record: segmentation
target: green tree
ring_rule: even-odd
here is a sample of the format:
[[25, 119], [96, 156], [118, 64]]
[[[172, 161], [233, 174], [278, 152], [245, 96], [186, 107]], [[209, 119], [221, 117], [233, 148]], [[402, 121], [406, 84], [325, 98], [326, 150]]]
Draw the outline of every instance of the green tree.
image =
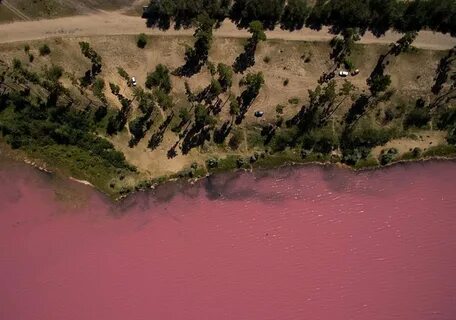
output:
[[256, 20], [261, 22], [264, 27], [271, 30], [274, 29], [281, 16], [285, 4], [285, 0], [234, 0], [234, 2], [230, 14], [230, 18], [239, 26], [237, 27], [245, 28], [249, 26], [251, 22]]
[[217, 67], [217, 71], [219, 75], [218, 80], [223, 90], [224, 91], [228, 90], [232, 85], [233, 71], [231, 67], [222, 63], [219, 63]]
[[389, 75], [377, 74], [372, 77], [369, 78], [367, 82], [371, 93], [374, 96], [378, 96], [378, 94], [386, 91], [390, 85], [391, 83], [391, 79]]
[[196, 29], [194, 35], [195, 40], [194, 47], [187, 47], [185, 54], [185, 63], [182, 67], [178, 68], [175, 72], [176, 75], [190, 77], [198, 73], [207, 61], [208, 59], [209, 52], [212, 42], [212, 30], [214, 26], [215, 21], [209, 17], [207, 13], [204, 12], [197, 17], [196, 24]]
[[209, 110], [204, 107], [203, 105], [199, 104], [195, 106], [195, 123], [198, 128], [202, 128], [206, 126], [207, 125], [211, 126], [215, 125], [216, 121], [209, 113]]
[[162, 64], [158, 64], [154, 72], [148, 74], [146, 79], [146, 83], [145, 84], [148, 89], [155, 87], [159, 88], [168, 94], [171, 91], [172, 87], [171, 81], [169, 73], [169, 69], [164, 65]]
[[280, 20], [281, 28], [287, 30], [291, 31], [298, 30], [302, 29], [307, 18], [310, 13], [311, 9], [308, 5], [306, 0], [288, 0], [283, 13]]
[[94, 95], [98, 98], [104, 103], [106, 103], [107, 102], [105, 94], [104, 95], [105, 84], [104, 80], [100, 78], [96, 78], [93, 84], [92, 90], [93, 90]]
[[233, 68], [236, 73], [242, 73], [250, 67], [252, 67], [255, 63], [255, 54], [257, 46], [260, 41], [266, 41], [266, 35], [264, 31], [263, 26], [261, 22], [256, 20], [251, 22], [249, 26], [249, 31], [251, 34], [251, 38], [249, 39], [244, 47], [244, 52], [239, 55], [236, 59], [233, 65]]
[[184, 107], [179, 110], [179, 118], [180, 118], [182, 122], [186, 123], [191, 120], [191, 115], [188, 109]]
[[239, 115], [240, 111], [240, 107], [238, 99], [234, 97], [231, 97], [230, 102], [230, 115], [234, 117], [238, 115]]
[[109, 83], [109, 84], [112, 94], [117, 96], [118, 94], [119, 96], [120, 91], [120, 87], [117, 85], [113, 83]]

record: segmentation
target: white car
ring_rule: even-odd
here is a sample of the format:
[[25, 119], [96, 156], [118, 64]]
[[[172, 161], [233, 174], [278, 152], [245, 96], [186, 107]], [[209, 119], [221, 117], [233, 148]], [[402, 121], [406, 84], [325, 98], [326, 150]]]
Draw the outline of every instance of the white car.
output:
[[339, 72], [339, 76], [344, 77], [345, 77], [349, 76], [349, 72], [344, 70], [343, 70]]
[[135, 77], [132, 77], [131, 80], [131, 85], [135, 87], [136, 85], [137, 87], [137, 82]]

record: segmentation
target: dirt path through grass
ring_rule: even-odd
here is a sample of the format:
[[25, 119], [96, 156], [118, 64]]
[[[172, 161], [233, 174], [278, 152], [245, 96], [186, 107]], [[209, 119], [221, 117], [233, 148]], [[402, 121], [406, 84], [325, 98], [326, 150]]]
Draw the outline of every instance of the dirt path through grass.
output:
[[[138, 17], [124, 15], [120, 12], [110, 12], [102, 11], [93, 14], [45, 20], [15, 22], [0, 25], [0, 43], [6, 43], [20, 41], [28, 41], [56, 37], [115, 35], [123, 35], [144, 33], [153, 35], [174, 36], [189, 36], [193, 35], [193, 30], [169, 30], [165, 32], [147, 28], [144, 20]], [[292, 32], [284, 31], [278, 28], [276, 30], [267, 32], [268, 38], [295, 41], [328, 41], [333, 37], [326, 29], [315, 31], [308, 29]], [[414, 43], [415, 46], [423, 49], [446, 50], [456, 45], [456, 39], [448, 35], [422, 30]], [[232, 23], [227, 21], [215, 33], [215, 37], [242, 38], [249, 37], [249, 33], [244, 30], [240, 30]], [[366, 44], [372, 43], [387, 44], [395, 41], [401, 36], [397, 33], [389, 32], [383, 37], [377, 38], [368, 32], [359, 42]]]

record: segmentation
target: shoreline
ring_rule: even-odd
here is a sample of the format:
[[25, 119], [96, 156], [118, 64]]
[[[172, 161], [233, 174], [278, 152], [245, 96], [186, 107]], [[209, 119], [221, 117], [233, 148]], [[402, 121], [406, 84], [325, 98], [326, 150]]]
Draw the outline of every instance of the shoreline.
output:
[[425, 164], [431, 162], [456, 162], [456, 155], [452, 156], [442, 156], [426, 157], [415, 159], [404, 159], [392, 162], [385, 165], [368, 166], [356, 167], [345, 164], [341, 162], [332, 162], [328, 161], [322, 162], [314, 161], [298, 163], [300, 162], [285, 163], [278, 166], [264, 167], [259, 167], [248, 169], [229, 169], [206, 173], [205, 175], [193, 178], [187, 178], [171, 177], [163, 181], [151, 183], [150, 187], [137, 188], [119, 197], [115, 197], [105, 192], [88, 181], [65, 175], [57, 168], [54, 170], [48, 168], [28, 159], [24, 159], [20, 160], [17, 158], [6, 156], [8, 159], [22, 163], [33, 168], [42, 173], [58, 176], [68, 180], [91, 188], [95, 191], [110, 199], [112, 203], [118, 203], [139, 193], [143, 193], [171, 183], [178, 183], [180, 182], [192, 185], [196, 184], [205, 179], [214, 176], [235, 173], [251, 173], [278, 170], [287, 168], [298, 170], [307, 167], [332, 167], [343, 170], [349, 170], [354, 173], [362, 172], [386, 170], [398, 166], [402, 165]]
[[115, 192], [111, 193], [91, 182], [87, 178], [77, 177], [73, 175], [65, 168], [50, 165], [43, 159], [35, 158], [20, 150], [11, 150], [7, 144], [0, 142], [0, 159], [4, 159], [23, 164], [33, 168], [42, 173], [55, 176], [65, 180], [74, 182], [91, 188], [108, 199], [113, 203], [119, 203], [123, 200], [129, 198], [135, 194], [149, 191], [170, 183], [177, 183], [181, 182], [186, 184], [193, 185], [209, 177], [223, 174], [238, 173], [252, 173], [270, 170], [278, 170], [286, 168], [321, 167], [334, 167], [343, 170], [348, 170], [355, 173], [360, 172], [383, 170], [402, 165], [445, 161], [456, 162], [456, 154], [454, 151], [445, 155], [422, 155], [416, 158], [398, 159], [383, 165], [378, 162], [374, 163], [366, 161], [358, 165], [349, 165], [344, 163], [339, 160], [335, 161], [328, 160], [317, 161], [313, 160], [305, 161], [298, 161], [284, 158], [278, 163], [272, 159], [267, 159], [261, 163], [252, 163], [247, 167], [231, 167], [207, 169], [206, 171], [198, 173], [191, 177], [187, 168], [171, 175], [142, 179], [140, 174], [134, 186], [125, 193]]

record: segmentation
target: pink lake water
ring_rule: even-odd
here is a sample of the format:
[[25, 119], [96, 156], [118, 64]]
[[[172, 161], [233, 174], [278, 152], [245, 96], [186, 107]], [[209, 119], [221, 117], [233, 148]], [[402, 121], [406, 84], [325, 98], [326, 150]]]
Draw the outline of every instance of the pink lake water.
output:
[[154, 192], [138, 194], [119, 204], [112, 204], [88, 187], [54, 178], [18, 164], [3, 163], [0, 167], [0, 320], [96, 320], [185, 319], [193, 320], [256, 319], [370, 319], [456, 319], [456, 162], [434, 162], [424, 164], [399, 165], [388, 169], [358, 173], [330, 167], [308, 167], [216, 176], [196, 184], [170, 184]]

